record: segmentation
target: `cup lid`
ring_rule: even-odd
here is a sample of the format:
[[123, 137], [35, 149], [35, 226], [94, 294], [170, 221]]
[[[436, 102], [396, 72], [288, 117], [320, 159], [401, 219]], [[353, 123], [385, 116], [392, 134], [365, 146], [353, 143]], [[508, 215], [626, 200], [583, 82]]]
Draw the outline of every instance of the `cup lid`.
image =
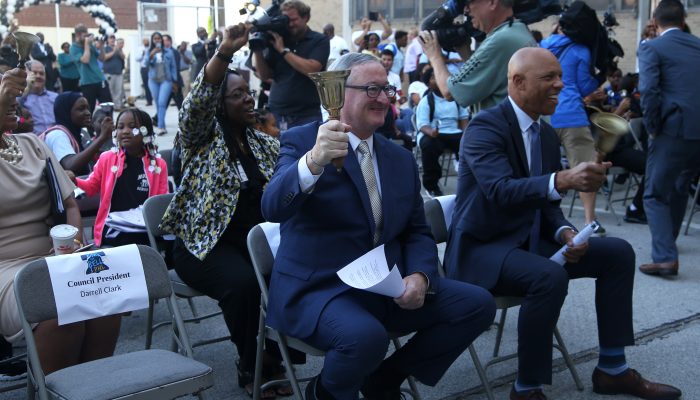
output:
[[71, 238], [75, 236], [78, 232], [78, 228], [68, 224], [61, 224], [53, 227], [50, 231], [50, 235], [55, 238]]

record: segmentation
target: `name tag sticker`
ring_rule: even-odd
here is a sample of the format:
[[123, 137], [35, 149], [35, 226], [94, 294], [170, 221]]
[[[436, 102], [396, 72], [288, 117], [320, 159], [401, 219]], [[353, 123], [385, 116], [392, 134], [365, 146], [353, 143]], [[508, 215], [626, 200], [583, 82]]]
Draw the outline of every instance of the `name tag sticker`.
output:
[[109, 315], [147, 308], [149, 304], [148, 291], [140, 255], [136, 245], [125, 246], [75, 254], [69, 254], [46, 258], [46, 260], [55, 298], [59, 325], [63, 325]]

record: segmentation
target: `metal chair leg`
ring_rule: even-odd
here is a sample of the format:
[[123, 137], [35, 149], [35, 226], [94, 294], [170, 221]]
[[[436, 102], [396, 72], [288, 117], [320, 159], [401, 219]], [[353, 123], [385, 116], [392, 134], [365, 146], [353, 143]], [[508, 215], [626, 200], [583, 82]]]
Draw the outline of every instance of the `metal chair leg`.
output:
[[502, 309], [501, 312], [499, 321], [497, 327], [496, 339], [493, 352], [493, 356], [494, 358], [498, 357], [501, 341], [503, 334], [504, 326], [507, 314], [507, 309]]
[[684, 234], [688, 236], [689, 227], [693, 216], [696, 212], [698, 207], [697, 204], [698, 197], [700, 193], [700, 182], [698, 182], [698, 186], [695, 192], [692, 202], [689, 214], [686, 221], [686, 226]]
[[557, 342], [557, 345], [554, 346], [560, 351], [569, 370], [576, 386], [579, 391], [583, 391], [584, 387], [579, 377], [574, 363], [565, 345], [557, 327], [555, 325], [554, 331], [554, 335]]
[[280, 336], [278, 344], [285, 366], [287, 370], [287, 378], [289, 379], [295, 394], [296, 400], [304, 400], [304, 398], [300, 388], [298, 380], [295, 373], [292, 360], [289, 352], [286, 338], [284, 336]]
[[256, 339], [257, 343], [253, 387], [253, 400], [260, 400], [261, 396], [262, 373], [263, 365], [263, 357], [265, 333], [264, 319], [265, 319], [262, 308], [259, 319], [258, 335]]
[[[187, 298], [187, 301], [191, 310], [193, 317], [197, 318], [198, 314], [196, 307], [192, 298]], [[198, 321], [197, 322], [198, 324]]]
[[578, 191], [574, 191], [572, 197], [568, 215], [569, 218], [572, 217], [573, 209], [575, 202], [576, 199], [578, 195]]
[[608, 193], [606, 195], [606, 202], [605, 211], [610, 210], [617, 222], [617, 225], [620, 226], [622, 222], [621, 218], [618, 216], [613, 206], [612, 201], [612, 196], [614, 191], [615, 181], [615, 176], [612, 176], [612, 179], [610, 180]]
[[476, 352], [473, 344], [471, 344], [468, 349], [474, 365], [478, 375], [481, 381], [487, 396], [488, 400], [494, 400], [493, 392], [489, 381], [486, 372], [481, 363], [477, 353]]
[[149, 300], [149, 307], [147, 313], [146, 341], [145, 348], [146, 350], [150, 349], [152, 344], [153, 330], [153, 317], [155, 302], [154, 300]]

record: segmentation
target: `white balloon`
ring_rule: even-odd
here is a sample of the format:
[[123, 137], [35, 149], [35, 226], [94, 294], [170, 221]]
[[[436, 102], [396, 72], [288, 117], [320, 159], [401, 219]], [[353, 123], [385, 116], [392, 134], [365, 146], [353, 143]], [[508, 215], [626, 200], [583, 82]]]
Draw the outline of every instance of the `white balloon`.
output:
[[0, 34], [5, 34], [8, 30], [7, 26], [1, 25], [0, 26]]
[[108, 35], [112, 35], [116, 32], [115, 31], [112, 27], [108, 27], [106, 30], [106, 34]]

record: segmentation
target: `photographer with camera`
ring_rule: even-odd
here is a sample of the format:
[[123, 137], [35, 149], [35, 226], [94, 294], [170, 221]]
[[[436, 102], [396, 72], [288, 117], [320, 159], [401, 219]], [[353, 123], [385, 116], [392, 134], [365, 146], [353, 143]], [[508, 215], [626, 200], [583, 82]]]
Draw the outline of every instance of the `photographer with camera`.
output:
[[299, 0], [288, 0], [281, 4], [281, 12], [288, 19], [286, 36], [272, 30], [266, 31], [270, 38], [270, 45], [265, 50], [252, 46], [254, 63], [261, 80], [273, 79], [269, 99], [269, 107], [277, 119], [280, 129], [284, 130], [311, 122], [321, 120], [320, 100], [313, 82], [308, 78], [307, 74], [321, 71], [325, 68], [330, 49], [328, 38], [322, 34], [311, 30], [307, 25], [310, 18], [310, 7]]
[[[438, 20], [447, 21], [450, 26], [460, 7], [471, 20], [472, 28], [468, 21], [462, 26], [464, 34], [458, 36], [461, 42], [447, 44], [439, 42], [440, 30], [422, 31], [419, 37], [424, 51], [433, 67], [436, 81], [441, 92], [446, 100], [454, 100], [463, 107], [473, 106], [474, 115], [483, 109], [494, 106], [507, 97], [507, 65], [512, 55], [520, 48], [537, 46], [526, 25], [513, 17], [514, 0], [450, 0], [442, 6], [446, 12], [436, 12]], [[450, 76], [442, 51], [441, 46], [450, 51], [456, 50], [466, 61], [458, 73]], [[471, 37], [476, 35], [475, 29], [485, 33], [486, 37], [475, 52], [471, 53]], [[435, 22], [425, 21], [422, 27], [434, 29]], [[442, 31], [450, 31], [448, 27]]]
[[103, 44], [101, 40], [95, 38], [93, 34], [89, 34], [87, 27], [81, 23], [75, 26], [75, 39], [70, 48], [70, 55], [78, 60], [78, 69], [80, 77], [79, 86], [80, 91], [87, 100], [90, 113], [93, 113], [97, 99], [101, 102], [111, 102], [112, 100], [105, 77], [98, 63], [98, 59], [104, 61], [105, 53], [101, 51]]

